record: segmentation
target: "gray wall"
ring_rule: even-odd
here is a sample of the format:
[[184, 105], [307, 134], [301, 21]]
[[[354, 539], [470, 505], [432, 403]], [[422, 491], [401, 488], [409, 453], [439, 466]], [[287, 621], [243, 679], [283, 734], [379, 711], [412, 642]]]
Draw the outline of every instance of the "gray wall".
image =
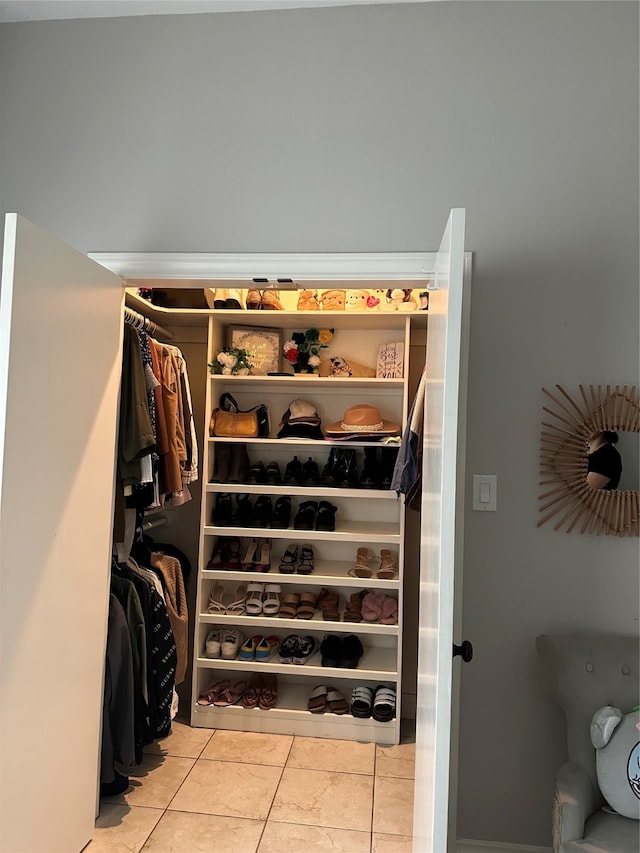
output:
[[638, 627], [638, 541], [553, 532], [550, 525], [537, 530], [538, 433], [543, 401], [540, 386], [638, 382], [639, 362], [638, 243], [638, 5], [624, 2], [456, 3], [218, 15], [14, 24], [2, 30], [2, 208], [20, 212], [83, 251], [419, 250], [436, 248], [450, 206], [467, 207], [467, 248], [474, 252], [468, 431], [468, 494], [473, 472], [498, 474], [498, 513], [467, 513], [463, 635], [475, 643], [475, 660], [463, 669], [460, 743], [459, 836], [548, 844], [553, 773], [564, 757], [559, 716], [535, 681], [534, 640], [537, 633], [594, 628], [635, 632]]

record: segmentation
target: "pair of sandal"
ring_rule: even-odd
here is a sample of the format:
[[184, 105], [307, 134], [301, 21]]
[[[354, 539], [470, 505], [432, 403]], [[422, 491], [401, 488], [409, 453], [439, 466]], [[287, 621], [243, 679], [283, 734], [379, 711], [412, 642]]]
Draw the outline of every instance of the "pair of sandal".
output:
[[381, 592], [368, 591], [364, 596], [362, 600], [361, 616], [364, 621], [369, 622], [373, 622], [384, 625], [395, 625], [398, 621], [398, 604], [397, 600]]
[[321, 655], [321, 665], [327, 667], [350, 668], [356, 668], [364, 652], [362, 644], [356, 635], [349, 635], [343, 638], [333, 634], [329, 634], [324, 637], [320, 647]]
[[397, 562], [389, 549], [382, 548], [379, 557], [366, 547], [359, 547], [357, 551], [355, 565], [347, 572], [351, 576], [361, 578], [370, 578], [374, 575], [370, 567], [370, 563], [379, 561], [379, 566], [376, 572], [377, 579], [394, 579], [397, 569]]
[[244, 680], [231, 684], [229, 679], [225, 679], [209, 686], [199, 697], [197, 701], [197, 706], [205, 706], [226, 707], [235, 704], [239, 702], [248, 686], [248, 682]]
[[314, 616], [317, 604], [317, 595], [312, 592], [303, 592], [301, 593], [286, 593], [283, 597], [280, 606], [278, 614], [280, 618], [289, 619], [297, 618], [310, 620]]
[[317, 609], [321, 610], [323, 621], [340, 621], [339, 604], [339, 593], [335, 591], [327, 589], [323, 587], [320, 591], [316, 604]]
[[277, 677], [273, 674], [256, 674], [251, 675], [248, 686], [242, 696], [242, 706], [248, 709], [252, 709], [257, 707], [262, 710], [269, 710], [275, 706], [278, 694], [278, 686]]
[[396, 707], [396, 690], [379, 684], [375, 689], [363, 686], [358, 686], [353, 689], [351, 704], [351, 711], [353, 716], [359, 718], [367, 718], [371, 717], [378, 722], [389, 722], [395, 717]]
[[254, 616], [262, 615], [269, 616], [278, 616], [280, 609], [280, 595], [282, 588], [280, 584], [267, 584], [254, 582], [247, 585], [247, 594], [245, 607], [247, 615]]
[[225, 604], [224, 597], [225, 592], [223, 584], [218, 584], [214, 584], [210, 592], [207, 608], [208, 613], [215, 615], [226, 615], [237, 616], [244, 615], [246, 608], [248, 588], [246, 584], [241, 584], [237, 586], [233, 596], [233, 600]]
[[309, 575], [313, 573], [315, 568], [313, 547], [309, 544], [302, 544], [299, 551], [297, 543], [290, 543], [287, 547], [280, 561], [279, 568], [279, 573], [292, 574], [296, 572], [303, 575]]
[[269, 539], [252, 539], [247, 547], [244, 557], [240, 564], [239, 569], [244, 571], [269, 572], [271, 567], [271, 552], [272, 544]]
[[282, 641], [279, 651], [279, 658], [281, 663], [287, 664], [292, 663], [298, 665], [304, 665], [314, 652], [316, 647], [315, 639], [309, 635], [289, 635]]
[[308, 710], [314, 714], [321, 714], [328, 710], [334, 714], [341, 715], [348, 713], [349, 709], [349, 705], [343, 694], [335, 688], [330, 686], [320, 685], [312, 689], [307, 705]]

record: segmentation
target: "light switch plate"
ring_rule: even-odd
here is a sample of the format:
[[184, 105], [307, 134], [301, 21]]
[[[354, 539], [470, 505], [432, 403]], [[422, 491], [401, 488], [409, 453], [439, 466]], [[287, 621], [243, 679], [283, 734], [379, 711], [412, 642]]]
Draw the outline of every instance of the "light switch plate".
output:
[[482, 511], [497, 511], [497, 475], [473, 475], [473, 510]]

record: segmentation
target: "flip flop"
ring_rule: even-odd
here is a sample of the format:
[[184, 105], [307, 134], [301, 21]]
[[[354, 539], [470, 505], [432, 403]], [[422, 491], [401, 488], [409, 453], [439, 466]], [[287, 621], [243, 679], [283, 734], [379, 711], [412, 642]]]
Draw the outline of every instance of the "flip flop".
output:
[[307, 707], [310, 712], [317, 714], [324, 713], [327, 706], [328, 687], [321, 685], [314, 688], [311, 693], [308, 700]]
[[327, 695], [327, 705], [332, 713], [339, 715], [346, 714], [349, 710], [349, 705], [343, 694], [339, 691], [335, 689], [330, 689]]

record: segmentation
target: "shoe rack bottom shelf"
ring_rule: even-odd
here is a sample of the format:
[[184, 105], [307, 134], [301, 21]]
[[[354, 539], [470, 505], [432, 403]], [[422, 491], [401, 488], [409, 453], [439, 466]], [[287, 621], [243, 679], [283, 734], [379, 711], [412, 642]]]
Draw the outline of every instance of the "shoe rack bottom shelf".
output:
[[383, 724], [372, 719], [360, 719], [349, 715], [338, 715], [328, 712], [321, 714], [312, 714], [307, 711], [274, 708], [267, 711], [256, 709], [247, 710], [240, 706], [231, 706], [224, 708], [194, 705], [192, 713], [191, 725], [195, 727], [250, 732], [264, 733], [367, 742], [383, 745], [393, 745], [399, 743], [399, 721], [393, 720]]

